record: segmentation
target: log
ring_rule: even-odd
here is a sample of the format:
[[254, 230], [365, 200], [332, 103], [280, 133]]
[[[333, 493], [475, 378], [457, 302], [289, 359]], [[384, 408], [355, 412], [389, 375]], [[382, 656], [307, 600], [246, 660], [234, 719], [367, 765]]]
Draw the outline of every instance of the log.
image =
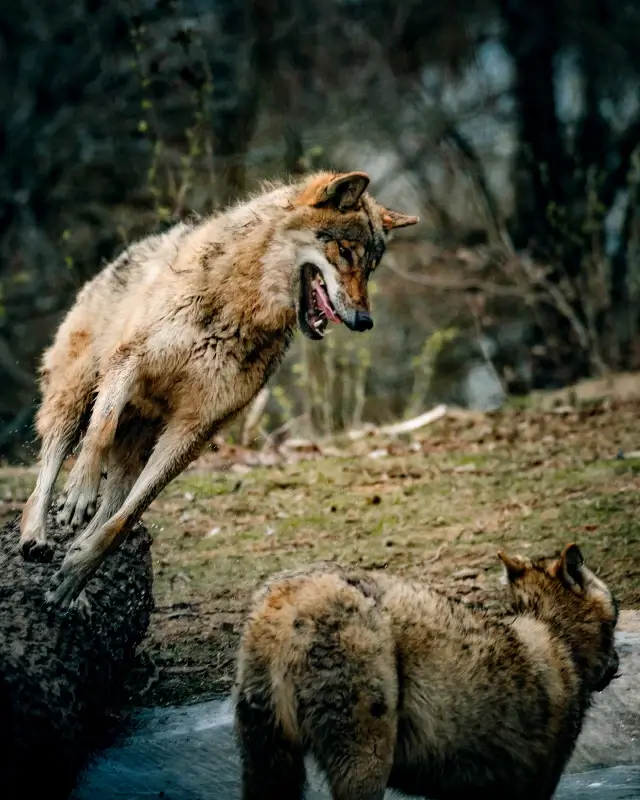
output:
[[52, 513], [49, 519], [49, 536], [56, 549], [51, 564], [25, 562], [18, 551], [19, 519], [10, 522], [0, 530], [0, 796], [5, 800], [42, 797], [52, 800], [67, 798], [85, 761], [107, 730], [107, 718], [122, 699], [123, 681], [148, 626], [153, 603], [150, 537], [143, 525], [137, 525], [122, 546], [106, 559], [85, 590], [90, 609], [72, 609], [65, 613], [49, 609], [43, 601], [50, 577], [58, 569], [73, 536], [59, 526]]

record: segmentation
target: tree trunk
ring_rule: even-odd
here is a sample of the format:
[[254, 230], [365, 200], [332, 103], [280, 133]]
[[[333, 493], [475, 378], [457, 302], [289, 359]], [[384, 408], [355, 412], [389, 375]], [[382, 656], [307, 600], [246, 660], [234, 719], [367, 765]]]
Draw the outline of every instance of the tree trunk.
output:
[[220, 30], [220, 36], [211, 54], [212, 84], [212, 117], [216, 174], [217, 184], [214, 188], [217, 204], [223, 206], [243, 195], [246, 190], [246, 158], [249, 145], [255, 129], [259, 107], [259, 91], [260, 77], [257, 71], [256, 44], [251, 34], [252, 21], [250, 5], [242, 0], [224, 0], [219, 7], [218, 22]]
[[516, 166], [516, 217], [514, 229], [514, 240], [518, 246], [533, 246], [537, 249], [548, 251], [554, 239], [553, 218], [554, 211], [565, 206], [566, 165], [564, 144], [556, 109], [554, 83], [554, 62], [560, 43], [555, 0], [501, 0], [501, 11], [505, 28], [504, 41], [514, 65], [514, 94], [518, 109], [518, 128], [519, 147]]

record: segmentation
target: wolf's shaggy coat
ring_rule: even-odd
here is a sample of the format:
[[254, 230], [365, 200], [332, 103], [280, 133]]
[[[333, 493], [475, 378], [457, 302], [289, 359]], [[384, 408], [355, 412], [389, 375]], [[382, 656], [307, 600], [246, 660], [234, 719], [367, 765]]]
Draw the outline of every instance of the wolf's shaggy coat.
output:
[[246, 625], [240, 649], [236, 695], [236, 723], [243, 763], [243, 800], [301, 800], [305, 783], [304, 756], [311, 753], [328, 779], [334, 800], [382, 800], [386, 786], [435, 800], [550, 800], [574, 747], [592, 692], [607, 685], [619, 666], [613, 640], [618, 608], [607, 587], [584, 565], [577, 545], [568, 545], [559, 558], [526, 561], [501, 554], [510, 585], [514, 615], [510, 622], [474, 611], [422, 585], [408, 583], [383, 574], [351, 572], [326, 565], [277, 576], [259, 594]]

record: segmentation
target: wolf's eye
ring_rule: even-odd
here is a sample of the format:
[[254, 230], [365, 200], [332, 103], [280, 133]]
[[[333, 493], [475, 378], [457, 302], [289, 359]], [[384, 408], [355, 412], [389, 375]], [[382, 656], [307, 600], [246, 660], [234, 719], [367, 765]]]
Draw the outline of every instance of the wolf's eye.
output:
[[338, 247], [340, 256], [351, 266], [353, 262], [353, 257], [351, 251], [347, 248], [343, 246], [340, 242], [337, 242]]

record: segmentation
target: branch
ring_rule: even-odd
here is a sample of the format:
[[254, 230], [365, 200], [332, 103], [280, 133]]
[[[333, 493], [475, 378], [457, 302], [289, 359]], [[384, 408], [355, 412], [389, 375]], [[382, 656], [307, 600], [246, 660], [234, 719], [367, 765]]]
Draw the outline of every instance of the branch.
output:
[[469, 176], [476, 188], [484, 207], [485, 215], [493, 229], [496, 238], [504, 247], [509, 254], [514, 254], [514, 248], [509, 235], [502, 220], [498, 204], [489, 186], [481, 159], [469, 141], [451, 124], [446, 127], [442, 137], [443, 141], [448, 142], [458, 154], [466, 166]]
[[608, 370], [602, 359], [589, 331], [580, 319], [569, 301], [558, 286], [541, 275], [524, 259], [518, 259], [517, 263], [528, 280], [537, 284], [547, 293], [548, 297], [547, 301], [567, 320], [573, 329], [583, 350], [590, 355], [593, 365], [600, 374], [606, 374]]
[[446, 415], [448, 411], [447, 406], [443, 405], [439, 405], [433, 409], [415, 418], [397, 423], [379, 427], [374, 427], [350, 431], [347, 436], [353, 440], [361, 438], [371, 433], [382, 435], [392, 436], [412, 432], [428, 425], [440, 419]]
[[[492, 296], [523, 299], [522, 286], [506, 286], [487, 281], [458, 279], [450, 279], [430, 276], [407, 272], [389, 260], [385, 267], [408, 281], [434, 289], [450, 291], [481, 291]], [[537, 295], [532, 295], [525, 300], [532, 300], [540, 299]]]

